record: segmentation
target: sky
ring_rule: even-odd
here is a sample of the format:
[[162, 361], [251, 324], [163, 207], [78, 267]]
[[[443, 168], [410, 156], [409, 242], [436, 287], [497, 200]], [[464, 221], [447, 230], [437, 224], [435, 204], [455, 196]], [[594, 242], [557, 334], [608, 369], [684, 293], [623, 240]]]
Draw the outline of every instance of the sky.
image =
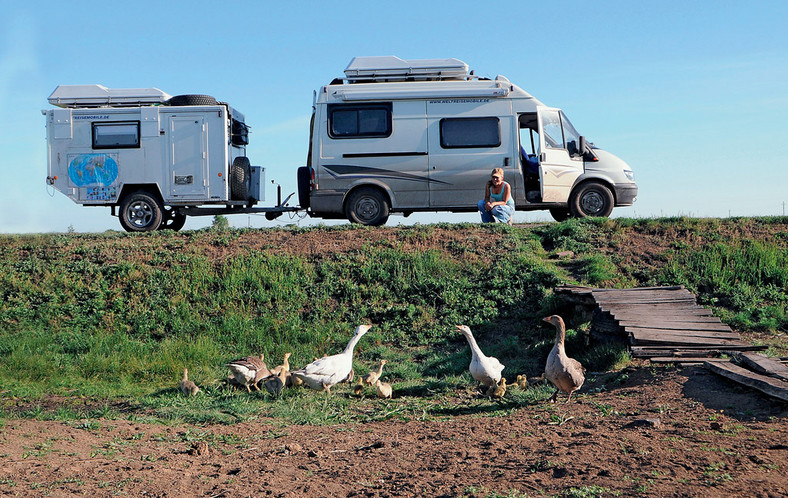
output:
[[[406, 59], [459, 58], [480, 76], [502, 75], [549, 106], [562, 108], [580, 133], [600, 147], [624, 159], [634, 170], [640, 193], [634, 206], [614, 209], [612, 217], [712, 217], [785, 215], [788, 193], [788, 1], [597, 1], [439, 2], [400, 0], [395, 2], [353, 1], [315, 2], [222, 1], [0, 1], [0, 172], [0, 233], [99, 232], [122, 229], [108, 208], [84, 207], [46, 186], [47, 163], [44, 109], [52, 108], [46, 98], [61, 84], [100, 84], [110, 88], [158, 88], [169, 94], [210, 94], [241, 111], [252, 128], [247, 154], [253, 164], [266, 167], [266, 206], [275, 204], [277, 183], [285, 194], [296, 191], [296, 169], [306, 163], [313, 92], [340, 76], [354, 56], [393, 55]], [[289, 215], [270, 222], [260, 215], [235, 215], [228, 218], [233, 227], [261, 227], [344, 223]], [[390, 217], [387, 225], [478, 221], [478, 215], [439, 212]], [[546, 211], [515, 212], [514, 223], [550, 220]], [[184, 229], [197, 229], [211, 224], [210, 216], [189, 219]]]

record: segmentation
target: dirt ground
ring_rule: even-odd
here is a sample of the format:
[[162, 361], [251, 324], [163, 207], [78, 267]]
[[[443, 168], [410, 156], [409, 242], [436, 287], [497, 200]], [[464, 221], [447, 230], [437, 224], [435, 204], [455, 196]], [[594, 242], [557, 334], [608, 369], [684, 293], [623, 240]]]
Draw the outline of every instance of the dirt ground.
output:
[[[530, 495], [597, 496], [788, 496], [788, 406], [732, 384], [697, 366], [678, 368], [645, 365], [629, 369], [601, 391], [602, 378], [586, 383], [579, 396], [567, 404], [540, 403], [515, 408], [506, 416], [485, 416], [481, 399], [458, 397], [471, 414], [430, 421], [393, 421], [333, 427], [285, 426], [273, 419], [228, 426], [170, 426], [115, 420], [64, 422], [5, 419], [0, 436], [0, 494], [16, 495], [179, 496], [327, 496], [521, 496]], [[350, 396], [350, 388], [340, 388], [330, 395]]]
[[[505, 398], [500, 402], [511, 408], [507, 415], [488, 416], [483, 408], [491, 402], [458, 393], [457, 402], [469, 414], [425, 421], [392, 421], [332, 427], [295, 426], [268, 419], [234, 425], [172, 426], [116, 420], [52, 421], [0, 418], [0, 494], [16, 496], [253, 496], [312, 497], [361, 496], [446, 496], [511, 497], [541, 495], [582, 496], [788, 496], [788, 406], [716, 376], [699, 366], [677, 368], [651, 366], [646, 361], [617, 374], [616, 379], [590, 379], [571, 403], [520, 405]], [[173, 238], [170, 249], [209, 254], [217, 260], [245, 250], [283, 251], [315, 256], [358, 249], [360, 244], [390, 245], [413, 251], [440, 247], [462, 258], [478, 258], [496, 241], [486, 233], [436, 229], [427, 236], [409, 235], [408, 229], [290, 233], [283, 231], [242, 234], [230, 244], [200, 244], [197, 240]], [[704, 243], [688, 233], [636, 233], [602, 251], [615, 251], [624, 262], [635, 267], [662, 265], [664, 249], [677, 241]], [[768, 234], [730, 233], [722, 226], [723, 236], [772, 236], [784, 227], [757, 226]], [[128, 242], [130, 253], [149, 254], [137, 246], [150, 242], [144, 239]], [[346, 387], [332, 390], [332, 396], [352, 395]], [[475, 247], [475, 251], [455, 250], [463, 245]], [[395, 395], [391, 405], [408, 401]], [[122, 251], [123, 239], [111, 248]], [[59, 401], [50, 400], [54, 412]]]

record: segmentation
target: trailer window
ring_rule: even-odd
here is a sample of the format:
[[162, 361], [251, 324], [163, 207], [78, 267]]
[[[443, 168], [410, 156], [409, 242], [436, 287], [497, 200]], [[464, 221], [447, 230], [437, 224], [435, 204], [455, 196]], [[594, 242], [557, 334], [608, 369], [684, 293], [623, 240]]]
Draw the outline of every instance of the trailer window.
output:
[[92, 124], [92, 143], [94, 149], [121, 148], [140, 148], [140, 123], [136, 121], [134, 122], [105, 122]]
[[445, 118], [440, 121], [440, 139], [442, 148], [468, 148], [499, 147], [501, 144], [499, 119], [494, 117], [487, 118]]
[[328, 105], [328, 117], [329, 135], [333, 138], [378, 138], [391, 136], [392, 127], [392, 109], [390, 104], [377, 104], [373, 105]]

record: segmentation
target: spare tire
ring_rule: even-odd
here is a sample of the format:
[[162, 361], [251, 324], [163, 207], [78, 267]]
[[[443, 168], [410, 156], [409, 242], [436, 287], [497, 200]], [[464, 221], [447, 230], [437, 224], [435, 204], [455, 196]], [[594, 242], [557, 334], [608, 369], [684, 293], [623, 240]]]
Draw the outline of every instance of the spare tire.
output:
[[297, 170], [297, 181], [299, 204], [302, 209], [308, 209], [310, 206], [310, 187], [311, 175], [309, 167], [299, 167]]
[[251, 168], [249, 159], [246, 157], [240, 156], [235, 158], [232, 165], [230, 175], [231, 197], [236, 200], [247, 200], [249, 195], [251, 176]]
[[216, 99], [212, 96], [208, 95], [190, 94], [180, 95], [171, 97], [167, 102], [167, 105], [174, 106], [185, 106], [208, 105], [217, 105]]

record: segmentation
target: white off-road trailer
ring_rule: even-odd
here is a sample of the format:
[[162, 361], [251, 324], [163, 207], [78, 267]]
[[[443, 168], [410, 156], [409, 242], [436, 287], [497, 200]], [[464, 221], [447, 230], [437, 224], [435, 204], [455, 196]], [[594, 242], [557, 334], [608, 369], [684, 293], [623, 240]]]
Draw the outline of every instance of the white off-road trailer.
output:
[[87, 206], [109, 206], [127, 232], [182, 228], [188, 215], [235, 214], [245, 212], [263, 212], [273, 217], [290, 208], [254, 208], [256, 202], [264, 200], [264, 169], [250, 164], [246, 154], [249, 130], [243, 115], [227, 104], [205, 95], [181, 95], [173, 97], [156, 88], [130, 89], [111, 89], [98, 85], [59, 85], [47, 100], [57, 108], [45, 110], [48, 151], [48, 170], [47, 183], [77, 203]]
[[385, 223], [391, 213], [408, 214], [421, 211], [475, 212], [492, 169], [500, 166], [512, 188], [517, 210], [548, 210], [557, 221], [569, 217], [608, 216], [615, 206], [632, 206], [638, 191], [631, 168], [623, 160], [594, 146], [576, 131], [562, 110], [548, 107], [501, 75], [493, 79], [476, 77], [465, 63], [456, 59], [404, 60], [394, 57], [356, 57], [346, 68], [345, 77], [320, 88], [314, 101], [308, 162], [298, 173], [300, 205], [312, 216], [347, 219], [375, 226]]

